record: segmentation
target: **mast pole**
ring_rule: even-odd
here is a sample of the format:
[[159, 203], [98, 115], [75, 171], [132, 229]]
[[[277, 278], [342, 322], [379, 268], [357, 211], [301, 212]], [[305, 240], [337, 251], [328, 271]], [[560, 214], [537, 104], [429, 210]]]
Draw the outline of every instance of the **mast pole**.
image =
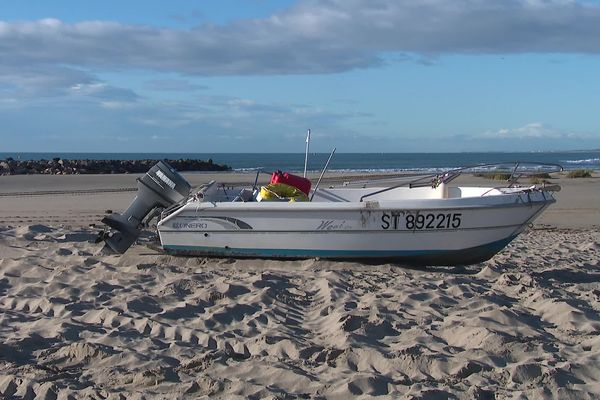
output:
[[308, 129], [306, 140], [305, 160], [304, 167], [304, 172], [303, 177], [306, 178], [307, 170], [307, 166], [309, 150], [310, 140], [311, 131], [312, 130]]

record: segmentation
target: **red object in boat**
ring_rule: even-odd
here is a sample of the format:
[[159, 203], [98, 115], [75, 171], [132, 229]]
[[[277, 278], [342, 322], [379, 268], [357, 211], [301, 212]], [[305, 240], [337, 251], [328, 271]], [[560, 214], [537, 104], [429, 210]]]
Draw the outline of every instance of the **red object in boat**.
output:
[[311, 187], [311, 182], [306, 178], [287, 173], [288, 172], [275, 171], [277, 172], [273, 172], [270, 183], [272, 184], [277, 183], [281, 183], [289, 185], [295, 187], [303, 192], [307, 195], [309, 194]]

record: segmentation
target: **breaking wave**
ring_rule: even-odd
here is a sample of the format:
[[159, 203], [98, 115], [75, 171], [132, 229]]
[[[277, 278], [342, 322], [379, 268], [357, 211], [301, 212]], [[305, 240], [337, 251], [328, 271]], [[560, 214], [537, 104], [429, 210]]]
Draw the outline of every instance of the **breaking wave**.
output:
[[589, 159], [571, 160], [563, 160], [562, 162], [569, 164], [588, 165], [600, 165], [600, 158], [593, 158]]

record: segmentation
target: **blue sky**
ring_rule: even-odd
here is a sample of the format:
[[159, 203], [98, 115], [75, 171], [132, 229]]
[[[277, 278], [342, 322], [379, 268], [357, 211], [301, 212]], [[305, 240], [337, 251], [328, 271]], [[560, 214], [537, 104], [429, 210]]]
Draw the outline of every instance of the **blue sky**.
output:
[[328, 152], [334, 145], [340, 152], [469, 151], [527, 151], [600, 148], [600, 2], [563, 0], [450, 0], [313, 0], [287, 1], [253, 0], [91, 1], [1, 0], [0, 11], [0, 152], [14, 151], [63, 152], [303, 152], [306, 128], [313, 129], [312, 150]]

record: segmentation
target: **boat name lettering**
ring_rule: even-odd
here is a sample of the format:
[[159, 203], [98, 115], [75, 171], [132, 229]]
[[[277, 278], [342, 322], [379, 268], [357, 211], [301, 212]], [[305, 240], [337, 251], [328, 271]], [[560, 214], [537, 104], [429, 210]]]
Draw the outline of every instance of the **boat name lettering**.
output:
[[158, 170], [157, 172], [156, 170], [156, 176], [158, 177], [172, 189], [174, 189], [176, 185], [170, 178], [165, 175], [162, 171]]
[[327, 220], [321, 220], [320, 224], [317, 226], [316, 230], [346, 230], [351, 228], [347, 225], [345, 220], [341, 221]]
[[385, 230], [424, 230], [447, 229], [455, 229], [460, 227], [462, 222], [462, 213], [428, 213], [399, 211], [383, 212], [381, 219], [381, 227]]
[[207, 227], [207, 223], [199, 223], [201, 222], [196, 223], [192, 222], [188, 223], [182, 222], [184, 223], [174, 222], [171, 226], [175, 229], [206, 229]]

